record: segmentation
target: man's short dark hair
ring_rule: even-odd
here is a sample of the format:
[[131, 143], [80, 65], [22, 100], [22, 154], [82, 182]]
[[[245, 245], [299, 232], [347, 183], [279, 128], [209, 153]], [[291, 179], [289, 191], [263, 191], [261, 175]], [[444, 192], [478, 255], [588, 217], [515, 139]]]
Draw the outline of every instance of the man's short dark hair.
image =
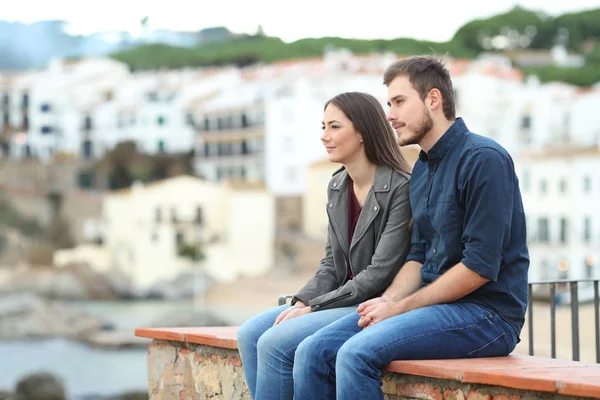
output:
[[456, 116], [455, 96], [452, 81], [450, 77], [450, 73], [441, 60], [433, 56], [413, 56], [398, 61], [389, 66], [384, 74], [384, 83], [387, 87], [396, 77], [404, 75], [408, 77], [409, 81], [420, 96], [423, 101], [430, 91], [435, 88], [439, 90], [443, 99], [443, 112], [447, 120], [454, 120]]

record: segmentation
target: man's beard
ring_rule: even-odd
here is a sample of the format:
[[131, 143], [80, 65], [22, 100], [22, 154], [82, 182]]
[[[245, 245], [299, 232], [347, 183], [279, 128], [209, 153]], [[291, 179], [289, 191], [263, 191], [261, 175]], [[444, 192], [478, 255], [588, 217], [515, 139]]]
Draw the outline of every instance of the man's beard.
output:
[[406, 125], [407, 130], [413, 133], [410, 137], [406, 138], [398, 137], [398, 144], [401, 146], [411, 145], [415, 144], [419, 144], [429, 131], [432, 131], [434, 123], [429, 112], [428, 112], [427, 108], [423, 107], [422, 119], [418, 124], [414, 125]]

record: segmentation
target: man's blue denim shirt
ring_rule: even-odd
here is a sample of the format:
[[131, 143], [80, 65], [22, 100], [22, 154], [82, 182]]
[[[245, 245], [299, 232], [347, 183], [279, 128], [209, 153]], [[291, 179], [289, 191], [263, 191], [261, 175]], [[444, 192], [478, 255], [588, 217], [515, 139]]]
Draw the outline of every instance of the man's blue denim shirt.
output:
[[518, 337], [523, 326], [527, 303], [528, 268], [530, 263], [526, 241], [526, 221], [519, 186], [512, 159], [506, 150], [493, 140], [470, 132], [460, 117], [427, 153], [422, 151], [414, 167], [410, 184], [410, 201], [414, 218], [411, 251], [406, 259], [422, 263], [421, 276], [424, 284], [430, 283], [459, 262], [490, 281], [460, 301], [470, 301], [478, 303], [497, 313], [514, 328]]

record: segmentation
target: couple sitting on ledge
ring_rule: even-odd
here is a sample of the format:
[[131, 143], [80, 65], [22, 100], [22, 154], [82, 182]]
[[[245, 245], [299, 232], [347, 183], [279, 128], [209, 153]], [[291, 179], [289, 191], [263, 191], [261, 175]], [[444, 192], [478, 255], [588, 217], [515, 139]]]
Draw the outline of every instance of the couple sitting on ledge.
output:
[[[527, 304], [527, 280], [529, 264], [524, 211], [513, 160], [506, 150], [493, 140], [470, 132], [461, 118], [456, 118], [454, 92], [449, 72], [439, 60], [429, 56], [416, 56], [393, 63], [382, 77], [388, 91], [388, 116], [374, 97], [363, 93], [342, 93], [325, 103], [322, 140], [330, 161], [342, 165], [328, 184], [328, 232], [324, 258], [314, 276], [292, 299], [291, 305], [284, 305], [251, 318], [238, 330], [238, 346], [249, 391], [255, 400], [284, 399], [383, 399], [381, 372], [392, 360], [433, 359], [505, 356], [511, 353], [519, 341]], [[417, 143], [422, 150], [412, 172], [399, 147]]]

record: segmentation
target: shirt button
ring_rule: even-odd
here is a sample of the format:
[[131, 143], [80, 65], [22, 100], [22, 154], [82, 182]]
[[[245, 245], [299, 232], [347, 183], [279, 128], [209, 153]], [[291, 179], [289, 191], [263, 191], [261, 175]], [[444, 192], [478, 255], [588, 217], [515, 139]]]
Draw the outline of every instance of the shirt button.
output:
[[383, 186], [383, 189], [387, 189], [388, 187], [387, 183], [386, 185]]
[[435, 254], [437, 253], [437, 249], [435, 247], [433, 250], [434, 255]]
[[433, 176], [435, 172], [433, 171], [431, 171], [430, 174], [430, 176]]
[[337, 183], [333, 183], [333, 187], [337, 187]]
[[330, 208], [332, 208], [333, 205], [331, 204], [333, 203], [329, 203], [328, 206]]
[[374, 211], [377, 211], [378, 209], [378, 208], [376, 205], [374, 208]]

